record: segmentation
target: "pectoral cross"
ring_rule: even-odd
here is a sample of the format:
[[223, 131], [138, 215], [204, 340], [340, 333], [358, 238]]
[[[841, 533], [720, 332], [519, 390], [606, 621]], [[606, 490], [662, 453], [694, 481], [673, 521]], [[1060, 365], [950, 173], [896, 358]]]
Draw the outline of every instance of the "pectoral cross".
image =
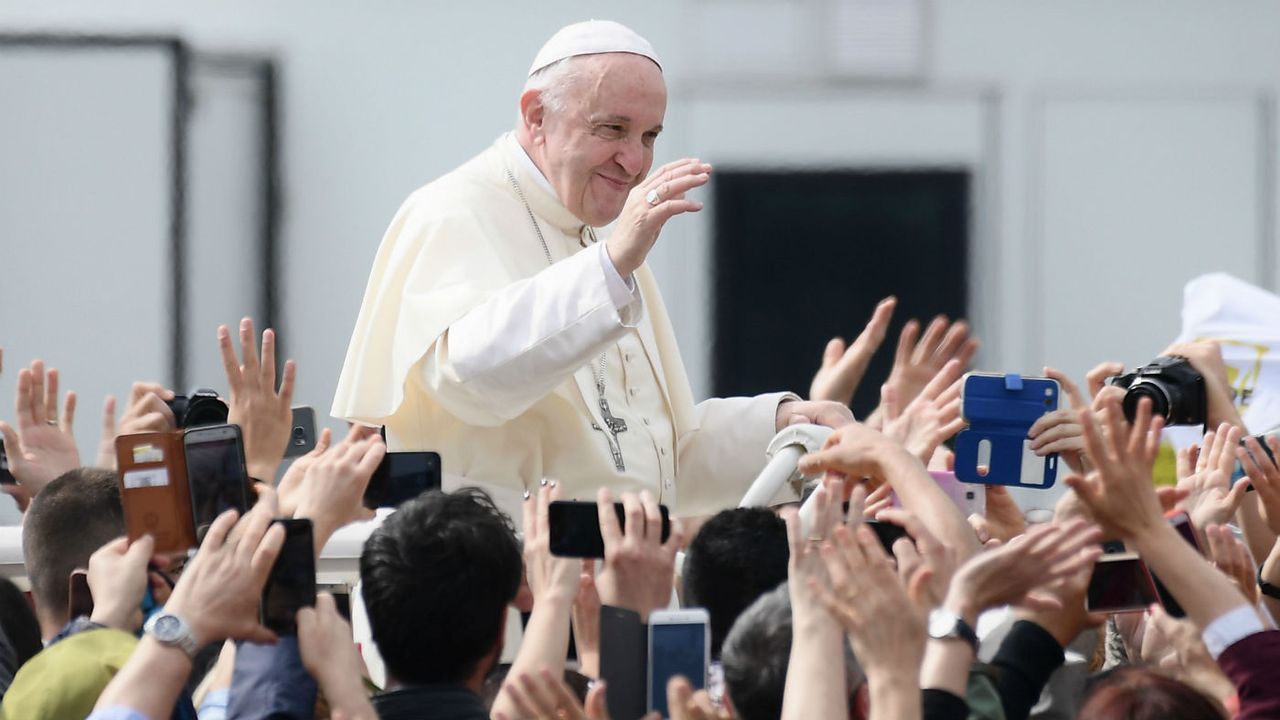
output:
[[620, 472], [625, 472], [625, 465], [617, 435], [628, 430], [625, 420], [614, 416], [611, 412], [609, 405], [602, 392], [599, 401], [601, 415], [606, 427], [603, 428], [593, 420], [592, 429], [603, 433], [607, 440], [613, 457], [616, 470]]

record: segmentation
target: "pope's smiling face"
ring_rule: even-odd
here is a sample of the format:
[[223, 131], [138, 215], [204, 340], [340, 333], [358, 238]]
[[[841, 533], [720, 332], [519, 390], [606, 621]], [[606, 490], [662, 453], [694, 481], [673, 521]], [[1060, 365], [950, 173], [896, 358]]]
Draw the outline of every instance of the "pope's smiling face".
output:
[[563, 95], [564, 108], [543, 112], [541, 127], [531, 129], [535, 150], [531, 153], [566, 208], [592, 227], [606, 225], [619, 217], [629, 191], [645, 178], [652, 164], [655, 141], [661, 130], [668, 96], [660, 69], [646, 57], [626, 53], [610, 53], [574, 58], [576, 77]]

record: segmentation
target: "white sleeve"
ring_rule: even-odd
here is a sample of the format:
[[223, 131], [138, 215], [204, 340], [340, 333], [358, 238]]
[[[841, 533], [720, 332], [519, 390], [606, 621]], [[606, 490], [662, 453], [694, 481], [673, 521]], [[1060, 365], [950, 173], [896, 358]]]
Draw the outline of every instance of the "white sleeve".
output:
[[799, 399], [794, 394], [782, 392], [750, 397], [712, 398], [699, 403], [695, 410], [698, 428], [679, 439], [679, 486], [677, 496], [678, 514], [685, 517], [706, 515], [737, 506], [749, 487], [766, 463], [768, 446], [776, 434], [777, 408], [782, 401]]
[[637, 289], [617, 299], [611, 290], [605, 266], [612, 267], [602, 244], [550, 266], [532, 277], [512, 283], [459, 319], [429, 348], [419, 369], [425, 386], [445, 409], [469, 424], [493, 426], [518, 416], [570, 377], [605, 346], [618, 340], [626, 330], [637, 325], [644, 309]]
[[640, 298], [633, 275], [623, 279], [608, 254], [604, 243], [598, 243], [595, 250], [599, 257], [610, 295], [616, 307], [621, 310]]
[[1215, 661], [1227, 648], [1250, 635], [1267, 630], [1251, 605], [1243, 604], [1212, 620], [1202, 632], [1202, 638], [1210, 654]]

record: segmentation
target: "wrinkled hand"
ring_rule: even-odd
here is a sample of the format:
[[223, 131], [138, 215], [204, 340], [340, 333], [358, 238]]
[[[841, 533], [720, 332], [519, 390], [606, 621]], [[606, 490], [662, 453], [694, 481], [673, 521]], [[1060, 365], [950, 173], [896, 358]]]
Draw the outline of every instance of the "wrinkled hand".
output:
[[[1250, 436], [1245, 439], [1246, 448], [1236, 448], [1235, 453], [1240, 460], [1250, 483], [1255, 489], [1258, 496], [1260, 513], [1273, 533], [1280, 534], [1280, 468], [1266, 453], [1256, 438]], [[1274, 436], [1266, 437], [1267, 446], [1275, 457], [1280, 458], [1280, 441]], [[1182, 457], [1180, 453], [1179, 458], [1181, 464]]]
[[212, 523], [196, 556], [187, 566], [166, 606], [166, 610], [184, 619], [201, 648], [209, 643], [229, 639], [257, 642], [275, 642], [275, 635], [259, 623], [259, 609], [263, 589], [285, 538], [284, 527], [271, 524], [276, 508], [274, 494], [268, 491], [260, 494], [259, 502], [240, 520], [235, 510], [224, 512]]
[[261, 355], [259, 359], [252, 320], [245, 318], [240, 322], [239, 335], [243, 364], [238, 363], [227, 326], [218, 327], [218, 341], [230, 392], [228, 423], [240, 426], [244, 440], [246, 467], [250, 476], [261, 481], [271, 483], [287, 448], [292, 424], [291, 404], [296, 374], [296, 364], [291, 360], [285, 363], [283, 375], [278, 392], [276, 386], [275, 334], [271, 328], [263, 331]]
[[346, 439], [331, 450], [318, 456], [308, 465], [300, 488], [295, 494], [298, 504], [293, 516], [312, 519], [314, 537], [317, 556], [332, 534], [349, 523], [372, 518], [375, 513], [363, 506], [363, 496], [372, 475], [385, 456], [386, 448], [379, 434], [364, 426], [353, 425]]
[[101, 547], [89, 557], [87, 578], [93, 600], [93, 609], [90, 619], [94, 622], [133, 633], [141, 624], [141, 603], [149, 582], [148, 569], [154, 550], [154, 539], [149, 535], [145, 535], [131, 544], [125, 536], [118, 538]]
[[[685, 198], [686, 193], [708, 182], [712, 167], [695, 159], [686, 158], [664, 165], [631, 190], [620, 215], [615, 222], [615, 230], [606, 242], [606, 250], [618, 273], [625, 278], [639, 268], [656, 242], [659, 234], [666, 222], [675, 215], [702, 210], [703, 203]], [[659, 200], [656, 205], [649, 202], [646, 195], [652, 190], [656, 190]]]
[[155, 383], [135, 382], [132, 386], [128, 402], [118, 427], [115, 420], [116, 398], [111, 395], [106, 396], [103, 413], [101, 438], [96, 462], [98, 467], [116, 469], [115, 439], [121, 435], [172, 431], [177, 428], [173, 412], [166, 403], [174, 398], [173, 391]]
[[1236, 538], [1230, 529], [1224, 525], [1213, 524], [1204, 526], [1204, 535], [1207, 542], [1206, 553], [1210, 562], [1237, 585], [1241, 592], [1251, 604], [1257, 605], [1260, 599], [1256, 576], [1256, 565], [1245, 544]]
[[897, 301], [895, 297], [884, 298], [876, 307], [871, 319], [853, 343], [847, 346], [842, 338], [837, 337], [830, 340], [824, 351], [821, 366], [812, 380], [809, 395], [809, 400], [822, 400], [838, 402], [847, 405], [851, 403], [871, 359], [882, 344]]
[[911, 320], [905, 325], [901, 333], [895, 355], [894, 364], [887, 382], [895, 390], [898, 401], [907, 404], [914, 400], [928, 383], [944, 368], [948, 361], [956, 358], [962, 370], [967, 367], [978, 347], [977, 340], [970, 338], [968, 324], [963, 321], [949, 322], [944, 316], [938, 316], [929, 325], [921, 338], [919, 321]]
[[560, 488], [555, 481], [544, 481], [536, 494], [525, 499], [523, 503], [523, 546], [524, 565], [527, 581], [533, 596], [534, 609], [541, 603], [559, 603], [568, 608], [573, 602], [581, 583], [582, 565], [581, 560], [554, 556], [550, 550], [549, 503], [560, 498]]
[[673, 588], [675, 555], [684, 541], [680, 522], [672, 517], [669, 539], [664, 543], [661, 538], [662, 521], [657, 502], [646, 490], [638, 496], [623, 492], [621, 499], [624, 506], [625, 532], [619, 525], [612, 496], [605, 487], [598, 492], [598, 513], [605, 549], [604, 567], [595, 581], [603, 604], [637, 611], [645, 621], [650, 612], [668, 606]]
[[775, 420], [775, 431], [779, 432], [790, 425], [802, 423], [814, 424], [837, 429], [855, 421], [848, 407], [840, 403], [828, 401], [785, 400], [778, 405]]
[[1195, 454], [1194, 471], [1190, 470], [1192, 453], [1188, 448], [1177, 453], [1178, 488], [1186, 490], [1189, 495], [1178, 506], [1188, 512], [1197, 528], [1204, 528], [1211, 524], [1224, 523], [1234, 516], [1246, 496], [1249, 480], [1243, 479], [1233, 485], [1231, 481], [1241, 434], [1240, 427], [1223, 424], [1216, 431], [1211, 431], [1204, 436], [1205, 449]]
[[1103, 535], [1098, 529], [1081, 520], [1074, 520], [1063, 524], [1049, 523], [1034, 526], [1023, 535], [997, 548], [985, 551], [973, 557], [956, 572], [944, 605], [971, 620], [987, 609], [1006, 604], [1023, 604], [1036, 609], [1059, 609], [1056, 598], [1033, 594], [1037, 587], [1060, 581], [1091, 565], [1101, 554], [1101, 548], [1096, 545]]
[[59, 376], [57, 369], [50, 369], [46, 373], [43, 361], [35, 360], [30, 367], [21, 369], [18, 375], [16, 402], [16, 429], [0, 420], [0, 427], [10, 472], [30, 497], [34, 497], [49, 482], [66, 472], [80, 467], [80, 457], [72, 431], [76, 402], [75, 392], [67, 392], [61, 419], [58, 412]]
[[1150, 400], [1145, 398], [1139, 402], [1134, 424], [1130, 425], [1125, 418], [1118, 399], [1112, 397], [1103, 401], [1103, 419], [1106, 429], [1105, 434], [1100, 431], [1091, 411], [1080, 411], [1079, 416], [1084, 433], [1086, 451], [1096, 468], [1086, 476], [1073, 475], [1066, 478], [1066, 483], [1089, 509], [1094, 519], [1110, 538], [1130, 539], [1164, 522], [1163, 513], [1152, 479], [1152, 470], [1158, 451], [1163, 418], [1153, 418]]
[[363, 664], [353, 638], [351, 627], [338, 612], [332, 593], [317, 593], [315, 607], [302, 607], [297, 614], [297, 633], [300, 657], [304, 667], [321, 688], [330, 705], [349, 706], [367, 702], [362, 680]]
[[965, 422], [961, 415], [961, 388], [959, 381], [963, 368], [956, 359], [947, 362], [915, 399], [902, 408], [895, 387], [887, 383], [881, 388], [882, 431], [885, 436], [901, 445], [927, 465], [937, 447], [965, 427]]

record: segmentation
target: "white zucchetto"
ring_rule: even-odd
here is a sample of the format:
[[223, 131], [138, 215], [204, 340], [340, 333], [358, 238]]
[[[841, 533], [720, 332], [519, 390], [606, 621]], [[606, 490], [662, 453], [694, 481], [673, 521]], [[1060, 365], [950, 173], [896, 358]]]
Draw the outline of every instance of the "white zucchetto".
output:
[[556, 32], [543, 46], [537, 54], [529, 70], [530, 76], [542, 69], [561, 60], [576, 56], [619, 52], [639, 55], [647, 58], [656, 64], [660, 70], [662, 66], [649, 42], [633, 30], [617, 22], [605, 20], [590, 20], [569, 25]]

